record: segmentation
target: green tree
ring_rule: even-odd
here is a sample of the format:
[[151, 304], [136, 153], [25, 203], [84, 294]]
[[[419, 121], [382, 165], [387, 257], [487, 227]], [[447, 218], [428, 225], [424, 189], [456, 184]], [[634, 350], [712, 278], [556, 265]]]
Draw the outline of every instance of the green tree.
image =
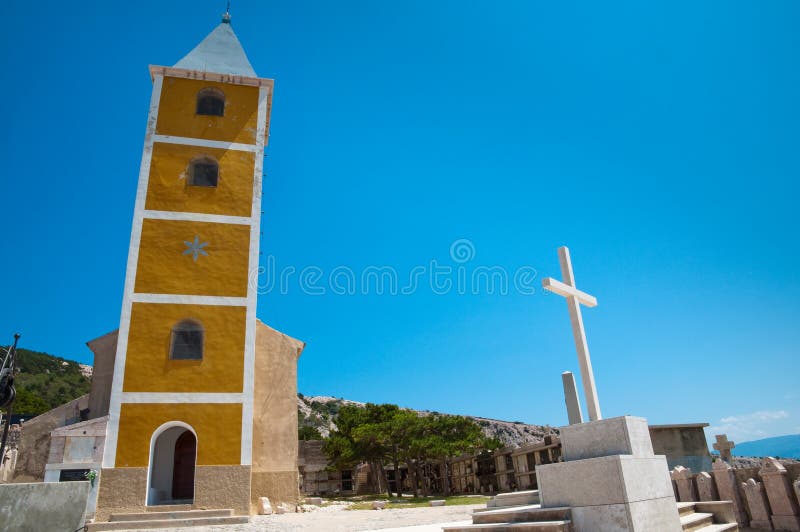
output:
[[[420, 417], [414, 412], [400, 408], [384, 426], [388, 442], [388, 454], [394, 466], [395, 473], [397, 498], [402, 496], [402, 479], [400, 465], [404, 461], [408, 466], [411, 472], [411, 466], [413, 442], [419, 435]], [[412, 475], [412, 496], [416, 489], [416, 475]]]
[[436, 415], [431, 417], [431, 426], [425, 438], [425, 444], [428, 454], [437, 457], [441, 461], [442, 473], [442, 486], [445, 497], [450, 494], [449, 471], [450, 459], [468, 452], [473, 452], [496, 444], [483, 434], [479, 425], [472, 420], [462, 416], [450, 416]]
[[344, 405], [339, 409], [336, 421], [337, 429], [326, 438], [323, 449], [334, 467], [338, 469], [350, 468], [361, 462], [369, 463], [374, 483], [380, 493], [385, 486], [388, 492], [388, 484], [384, 464], [389, 456], [391, 443], [387, 431], [390, 421], [399, 410], [398, 406], [386, 404], [380, 405], [369, 403], [362, 407], [351, 405]]
[[25, 389], [17, 389], [17, 392], [15, 400], [13, 404], [13, 411], [17, 414], [25, 414], [31, 416], [35, 416], [49, 410], [50, 409], [48, 403], [38, 395]]
[[[78, 363], [51, 355], [20, 348], [17, 351], [15, 385], [17, 396], [13, 409], [16, 413], [32, 415], [38, 415], [89, 392], [90, 386], [90, 379], [83, 375]], [[0, 352], [4, 352], [6, 348], [1, 348]]]
[[[353, 405], [345, 405], [339, 411], [336, 423], [337, 429], [331, 432], [325, 440], [323, 449], [332, 467], [336, 469], [349, 469], [362, 462], [371, 462], [373, 457], [368, 449], [363, 446], [361, 442], [357, 440], [354, 433], [356, 429], [367, 422], [366, 409]], [[379, 479], [375, 477], [376, 483], [380, 491]], [[374, 467], [371, 472], [375, 474]]]
[[[381, 467], [385, 461], [394, 465], [395, 477], [395, 490], [397, 497], [402, 497], [402, 486], [401, 463], [407, 462], [410, 456], [408, 452], [415, 434], [415, 428], [419, 418], [415, 412], [399, 408], [395, 405], [383, 404], [385, 405], [367, 405], [367, 423], [358, 427], [354, 433], [356, 440], [373, 448], [381, 457]], [[387, 491], [390, 496], [391, 492], [387, 479]]]
[[298, 439], [302, 441], [313, 440], [321, 440], [324, 438], [316, 427], [308, 426], [301, 426], [298, 430]]
[[413, 492], [421, 484], [424, 495], [429, 493], [429, 486], [422, 479], [421, 468], [435, 460], [441, 464], [443, 490], [447, 496], [450, 492], [449, 479], [449, 461], [453, 457], [482, 448], [491, 449], [499, 447], [499, 442], [486, 438], [478, 424], [466, 417], [435, 414], [420, 417], [414, 412], [389, 404], [368, 404], [363, 407], [348, 405], [340, 408], [336, 422], [338, 427], [326, 438], [323, 449], [334, 468], [341, 469], [350, 468], [365, 461], [370, 464], [375, 484], [379, 492], [383, 491], [382, 486], [386, 486], [387, 494], [391, 495], [384, 465], [390, 462], [395, 468], [397, 497], [402, 496], [401, 463], [408, 466]]
[[[385, 463], [391, 460], [392, 454], [391, 428], [392, 422], [400, 410], [397, 405], [387, 404], [376, 404], [368, 403], [365, 405], [363, 422], [353, 430], [353, 437], [358, 447], [369, 458], [379, 477], [386, 487], [387, 494], [391, 496], [391, 492], [385, 467]], [[394, 473], [399, 476], [399, 470]]]

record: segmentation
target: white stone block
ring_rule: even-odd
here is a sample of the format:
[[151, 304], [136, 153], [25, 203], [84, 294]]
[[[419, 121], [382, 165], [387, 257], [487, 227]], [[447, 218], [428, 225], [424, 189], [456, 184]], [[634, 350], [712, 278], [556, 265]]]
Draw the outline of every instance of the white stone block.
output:
[[630, 502], [667, 497], [674, 497], [674, 493], [669, 475], [666, 457], [662, 455], [654, 455], [650, 457], [643, 457], [619, 455], [627, 501]]
[[649, 457], [654, 455], [647, 422], [644, 418], [629, 416], [623, 416], [596, 421], [560, 427], [563, 458], [565, 462], [614, 455], [631, 455]]
[[656, 531], [662, 531], [666, 532], [681, 531], [682, 527], [680, 523], [680, 518], [674, 496], [648, 500], [629, 503], [630, 516], [632, 525], [632, 530], [637, 532]]
[[571, 519], [575, 530], [599, 531], [608, 532], [678, 532], [682, 530], [678, 513], [674, 498], [669, 497], [621, 504], [575, 507], [571, 509]]
[[381, 510], [385, 508], [386, 504], [387, 501], [381, 500], [377, 500], [372, 502], [372, 509], [375, 510]]
[[445, 506], [445, 500], [431, 500], [430, 502], [430, 506], [432, 507]]
[[267, 497], [260, 497], [258, 511], [259, 515], [271, 515], [273, 512], [271, 504]]
[[666, 497], [674, 498], [673, 492], [664, 456], [639, 457], [628, 455], [618, 455], [537, 466], [537, 473], [542, 507], [605, 505], [619, 504]]

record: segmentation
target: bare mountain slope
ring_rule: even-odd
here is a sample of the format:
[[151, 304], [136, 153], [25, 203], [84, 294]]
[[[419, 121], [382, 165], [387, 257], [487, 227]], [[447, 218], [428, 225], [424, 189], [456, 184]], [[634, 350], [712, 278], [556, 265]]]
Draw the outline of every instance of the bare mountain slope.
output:
[[[307, 426], [314, 427], [325, 437], [336, 428], [335, 421], [340, 407], [344, 405], [351, 405], [362, 406], [366, 403], [325, 396], [305, 396], [298, 394], [298, 410], [300, 427]], [[557, 429], [546, 425], [535, 425], [476, 417], [472, 416], [465, 416], [480, 424], [487, 436], [498, 438], [505, 446], [516, 447], [524, 444], [542, 442], [546, 434], [557, 434]], [[420, 416], [430, 415], [437, 412], [413, 410]]]

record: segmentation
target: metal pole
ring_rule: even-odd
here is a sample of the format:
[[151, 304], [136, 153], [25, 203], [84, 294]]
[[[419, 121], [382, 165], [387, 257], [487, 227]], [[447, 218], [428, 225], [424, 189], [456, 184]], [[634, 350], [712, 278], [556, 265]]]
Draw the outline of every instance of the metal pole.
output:
[[[2, 465], [5, 449], [7, 443], [9, 428], [11, 421], [11, 417], [13, 413], [13, 405], [15, 399], [8, 405], [7, 409], [5, 422], [3, 430], [2, 440], [0, 443], [0, 466]], [[15, 361], [16, 347], [21, 334], [17, 333], [14, 336], [14, 342], [12, 346], [9, 350], [11, 369], [10, 377], [13, 378], [15, 366]]]

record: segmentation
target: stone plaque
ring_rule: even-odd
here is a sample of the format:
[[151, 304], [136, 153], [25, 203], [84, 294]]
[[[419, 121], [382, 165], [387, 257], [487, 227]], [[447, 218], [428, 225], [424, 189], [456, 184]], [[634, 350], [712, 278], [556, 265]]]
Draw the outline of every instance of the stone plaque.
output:
[[59, 482], [79, 481], [87, 481], [85, 474], [90, 471], [87, 469], [66, 469], [60, 471]]

